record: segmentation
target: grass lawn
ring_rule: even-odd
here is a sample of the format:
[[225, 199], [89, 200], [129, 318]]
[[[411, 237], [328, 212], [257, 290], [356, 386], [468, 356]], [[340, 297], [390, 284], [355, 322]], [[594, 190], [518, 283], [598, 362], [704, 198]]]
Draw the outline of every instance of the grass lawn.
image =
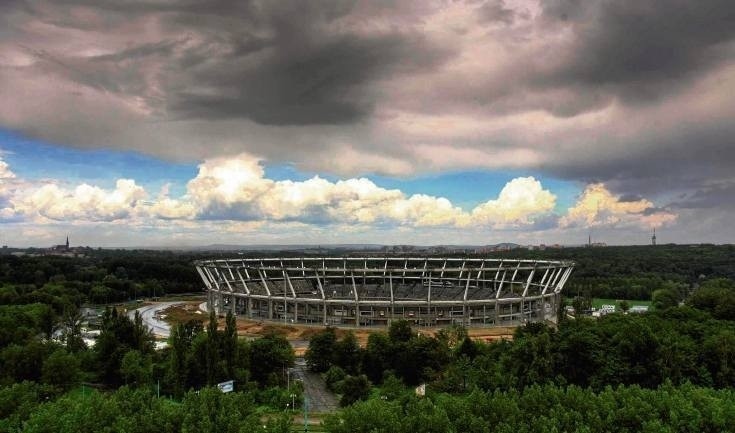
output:
[[[593, 298], [592, 305], [595, 309], [599, 309], [603, 305], [616, 305], [616, 310], [620, 310], [620, 302], [624, 300], [622, 300], [599, 298]], [[651, 308], [651, 301], [633, 300], [626, 300], [631, 307], [636, 306], [646, 306]]]

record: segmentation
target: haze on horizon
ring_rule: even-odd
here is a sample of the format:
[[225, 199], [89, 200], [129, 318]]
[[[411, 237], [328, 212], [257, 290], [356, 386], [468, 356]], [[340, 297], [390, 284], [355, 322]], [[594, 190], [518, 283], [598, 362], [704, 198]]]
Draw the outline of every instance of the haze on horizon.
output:
[[591, 230], [594, 240], [615, 244], [645, 244], [656, 227], [659, 243], [734, 243], [735, 165], [735, 2], [724, 0], [548, 0], [502, 0], [366, 2], [332, 0], [311, 2], [160, 0], [7, 0], [0, 3], [0, 241], [13, 246], [60, 244], [68, 233], [76, 245], [153, 246], [224, 244], [492, 244], [500, 242], [581, 244]]

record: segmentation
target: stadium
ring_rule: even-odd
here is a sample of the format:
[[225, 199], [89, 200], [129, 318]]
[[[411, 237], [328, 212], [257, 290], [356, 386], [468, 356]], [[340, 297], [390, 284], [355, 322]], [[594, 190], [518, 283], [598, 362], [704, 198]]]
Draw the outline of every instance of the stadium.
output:
[[560, 293], [574, 266], [574, 262], [529, 260], [407, 257], [350, 257], [298, 258], [273, 257], [269, 258], [208, 260], [194, 263], [205, 285], [208, 307], [221, 315], [229, 311], [249, 319], [308, 324], [356, 327], [373, 327], [388, 326], [392, 320], [405, 319], [418, 326], [437, 327], [453, 324], [469, 327], [514, 326], [529, 322], [556, 322]]

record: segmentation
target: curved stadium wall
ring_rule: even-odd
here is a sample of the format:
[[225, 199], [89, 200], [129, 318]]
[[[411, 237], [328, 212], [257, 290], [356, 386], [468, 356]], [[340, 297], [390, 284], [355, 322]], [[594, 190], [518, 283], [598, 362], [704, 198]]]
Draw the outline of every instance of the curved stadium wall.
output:
[[388, 326], [392, 320], [405, 319], [418, 326], [441, 326], [455, 324], [466, 326], [513, 326], [532, 321], [555, 321], [561, 291], [575, 264], [567, 261], [406, 257], [350, 257], [290, 258], [272, 257], [270, 258], [213, 260], [197, 261], [195, 266], [206, 287], [208, 307], [220, 313], [231, 311], [237, 315], [258, 320], [340, 326]]

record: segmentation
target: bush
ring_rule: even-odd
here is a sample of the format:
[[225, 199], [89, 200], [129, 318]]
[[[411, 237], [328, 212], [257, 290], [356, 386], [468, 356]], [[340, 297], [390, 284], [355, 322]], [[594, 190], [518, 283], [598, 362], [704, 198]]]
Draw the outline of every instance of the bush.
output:
[[328, 389], [336, 393], [342, 393], [342, 385], [346, 375], [345, 371], [341, 368], [337, 366], [332, 366], [325, 374], [324, 378]]
[[344, 378], [342, 389], [343, 393], [340, 402], [340, 406], [348, 406], [358, 401], [365, 400], [370, 396], [371, 384], [365, 375], [360, 375], [358, 376], [348, 376]]

